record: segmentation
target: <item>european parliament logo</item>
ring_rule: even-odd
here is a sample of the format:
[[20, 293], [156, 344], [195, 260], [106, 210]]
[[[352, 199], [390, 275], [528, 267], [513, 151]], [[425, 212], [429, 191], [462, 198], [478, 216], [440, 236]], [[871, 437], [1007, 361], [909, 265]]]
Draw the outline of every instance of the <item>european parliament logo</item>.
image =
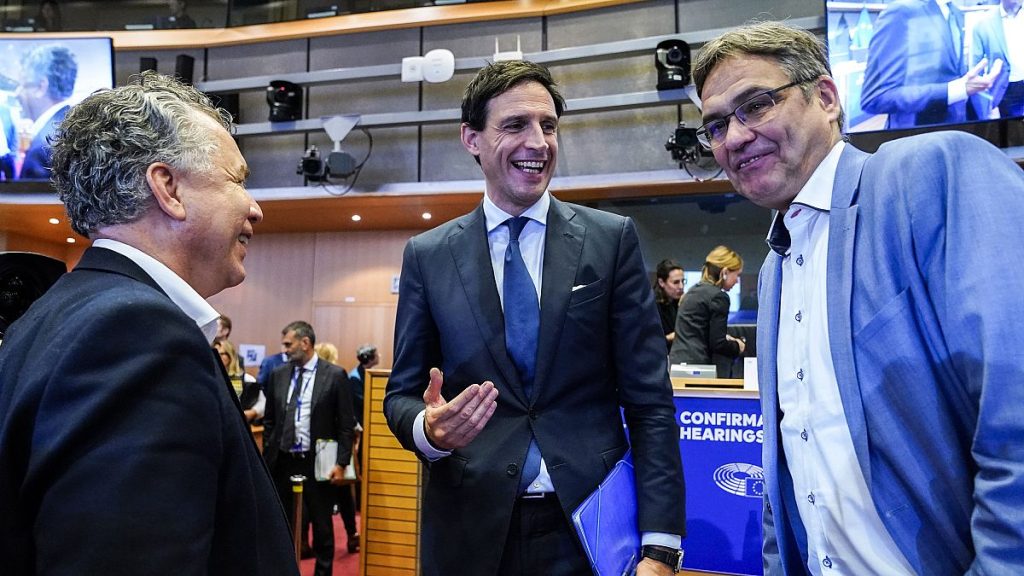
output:
[[761, 498], [764, 493], [764, 472], [760, 466], [746, 463], [727, 463], [717, 468], [713, 474], [713, 479], [716, 485], [725, 492], [739, 496], [753, 498]]

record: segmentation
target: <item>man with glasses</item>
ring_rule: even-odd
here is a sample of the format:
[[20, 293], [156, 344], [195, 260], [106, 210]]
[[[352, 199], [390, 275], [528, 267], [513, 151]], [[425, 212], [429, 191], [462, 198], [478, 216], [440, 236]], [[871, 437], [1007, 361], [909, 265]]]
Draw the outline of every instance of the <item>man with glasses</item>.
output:
[[842, 141], [843, 114], [823, 44], [809, 33], [768, 22], [736, 29], [705, 45], [696, 58], [693, 76], [704, 107], [701, 135], [739, 193], [755, 203], [778, 211], [768, 235], [769, 252], [760, 275], [758, 333], [764, 433], [766, 573], [919, 574], [1018, 573], [1024, 562], [1024, 422], [1018, 414], [1024, 399], [1024, 347], [1014, 322], [1024, 314], [1024, 233], [1024, 174], [1004, 153], [975, 137], [957, 132], [940, 132], [892, 141], [870, 156]]

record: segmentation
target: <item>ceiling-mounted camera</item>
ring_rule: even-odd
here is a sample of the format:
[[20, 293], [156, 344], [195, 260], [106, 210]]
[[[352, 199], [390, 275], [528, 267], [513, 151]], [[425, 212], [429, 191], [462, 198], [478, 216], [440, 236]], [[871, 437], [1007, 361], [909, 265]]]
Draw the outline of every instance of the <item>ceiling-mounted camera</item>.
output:
[[691, 74], [691, 54], [689, 44], [679, 39], [670, 39], [661, 42], [656, 46], [655, 62], [658, 73], [657, 90], [665, 90], [685, 88], [690, 82]]
[[313, 182], [322, 182], [334, 178], [344, 179], [353, 175], [358, 167], [354, 157], [343, 151], [333, 151], [327, 155], [326, 160], [322, 158], [316, 146], [311, 145], [299, 162], [296, 173]]

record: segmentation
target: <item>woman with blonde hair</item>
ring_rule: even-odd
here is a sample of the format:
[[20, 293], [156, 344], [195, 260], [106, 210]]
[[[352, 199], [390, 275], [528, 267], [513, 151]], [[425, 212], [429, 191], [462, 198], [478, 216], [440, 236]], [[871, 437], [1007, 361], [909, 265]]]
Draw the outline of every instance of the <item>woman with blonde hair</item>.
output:
[[251, 422], [263, 417], [265, 410], [266, 398], [263, 392], [258, 386], [255, 378], [241, 369], [238, 356], [235, 347], [229, 340], [218, 338], [214, 340], [213, 346], [218, 353], [241, 405], [247, 422]]
[[728, 335], [726, 331], [730, 301], [726, 292], [736, 284], [742, 271], [743, 261], [739, 254], [725, 246], [717, 246], [707, 255], [702, 271], [701, 281], [687, 291], [680, 305], [675, 328], [675, 337], [670, 354], [670, 363], [712, 364], [712, 353], [734, 358], [740, 356], [745, 349], [745, 342]]

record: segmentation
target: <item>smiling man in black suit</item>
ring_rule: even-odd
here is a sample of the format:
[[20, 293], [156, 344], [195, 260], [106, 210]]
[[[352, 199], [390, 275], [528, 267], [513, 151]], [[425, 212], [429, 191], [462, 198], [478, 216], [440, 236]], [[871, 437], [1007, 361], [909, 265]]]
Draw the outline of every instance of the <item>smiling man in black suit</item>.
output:
[[36, 574], [172, 575], [191, 574], [298, 576], [284, 513], [223, 367], [210, 345], [216, 332], [218, 314], [204, 299], [244, 280], [247, 245], [263, 213], [243, 186], [248, 167], [229, 133], [230, 117], [193, 88], [149, 72], [126, 86], [93, 94], [67, 114], [54, 145], [53, 178], [74, 230], [94, 241], [78, 264], [11, 326], [0, 349], [0, 554], [6, 575], [21, 576]]
[[[485, 197], [473, 212], [411, 239], [405, 248], [397, 316], [394, 365], [383, 406], [390, 427], [404, 447], [430, 463], [423, 501], [422, 565], [423, 575], [590, 574], [590, 567], [567, 517], [632, 445], [637, 478], [639, 519], [645, 545], [638, 575], [671, 574], [678, 561], [685, 520], [683, 481], [664, 340], [632, 220], [557, 200], [546, 190], [557, 163], [557, 129], [564, 102], [547, 70], [535, 63], [516, 61], [487, 65], [467, 87], [462, 103], [462, 144], [478, 161], [485, 177]], [[623, 407], [631, 438], [627, 444], [619, 408]]]

